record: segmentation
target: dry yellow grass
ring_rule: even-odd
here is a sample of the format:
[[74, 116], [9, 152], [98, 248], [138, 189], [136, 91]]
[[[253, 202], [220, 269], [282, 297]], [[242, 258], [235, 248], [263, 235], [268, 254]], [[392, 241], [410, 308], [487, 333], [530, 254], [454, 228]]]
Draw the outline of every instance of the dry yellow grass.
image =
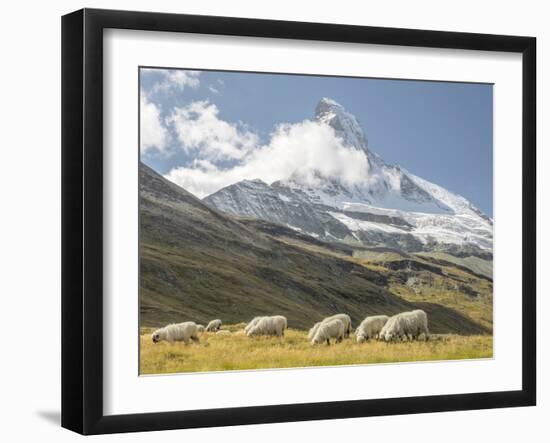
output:
[[332, 345], [311, 346], [307, 338], [307, 331], [288, 329], [284, 339], [261, 337], [250, 338], [245, 336], [243, 330], [244, 324], [223, 327], [232, 331], [231, 335], [202, 334], [200, 345], [179, 343], [171, 344], [164, 342], [154, 345], [150, 339], [150, 329], [143, 329], [140, 339], [141, 351], [140, 358], [141, 374], [156, 374], [273, 368], [347, 365], [356, 364], [488, 358], [493, 356], [493, 341], [491, 336], [435, 336], [429, 341], [404, 342], [391, 344], [375, 341], [358, 345], [353, 337], [339, 344]]

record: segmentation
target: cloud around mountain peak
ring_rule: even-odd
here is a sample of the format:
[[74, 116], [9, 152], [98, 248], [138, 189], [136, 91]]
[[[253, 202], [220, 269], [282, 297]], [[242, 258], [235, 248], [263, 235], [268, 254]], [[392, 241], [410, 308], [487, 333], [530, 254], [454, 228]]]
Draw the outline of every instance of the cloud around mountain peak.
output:
[[194, 159], [187, 164], [173, 168], [164, 176], [201, 198], [238, 181], [259, 179], [269, 184], [281, 180], [296, 179], [312, 186], [319, 184], [320, 177], [337, 178], [347, 185], [364, 184], [369, 178], [369, 164], [366, 150], [357, 145], [362, 136], [366, 140], [356, 120], [351, 121], [356, 124], [353, 135], [347, 137], [345, 122], [342, 130], [342, 118], [355, 119], [348, 114], [342, 115], [339, 120], [329, 119], [329, 109], [338, 107], [345, 113], [342, 107], [330, 99], [322, 99], [319, 103], [325, 103], [327, 112], [313, 120], [306, 120], [296, 123], [281, 123], [275, 126], [266, 143], [260, 143], [259, 135], [241, 122], [233, 123], [221, 119], [216, 105], [207, 101], [197, 101], [175, 109], [165, 120], [164, 124], [170, 128], [177, 138], [179, 148]]
[[359, 184], [368, 178], [368, 163], [365, 151], [345, 145], [333, 128], [328, 125], [317, 121], [305, 120], [298, 123], [285, 123], [277, 125], [270, 135], [268, 143], [256, 145], [234, 161], [231, 166], [223, 166], [217, 161], [218, 155], [208, 150], [196, 150], [197, 159], [192, 164], [175, 168], [165, 174], [167, 178], [198, 196], [203, 197], [237, 181], [259, 179], [269, 184], [279, 180], [286, 180], [292, 177], [314, 186], [319, 182], [319, 176], [337, 177], [348, 185]]

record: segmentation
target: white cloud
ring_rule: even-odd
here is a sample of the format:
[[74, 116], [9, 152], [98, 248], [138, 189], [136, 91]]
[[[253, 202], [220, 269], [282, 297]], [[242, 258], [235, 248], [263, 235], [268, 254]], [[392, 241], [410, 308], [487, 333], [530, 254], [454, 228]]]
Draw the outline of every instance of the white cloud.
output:
[[141, 92], [140, 97], [140, 151], [143, 153], [155, 149], [162, 152], [166, 150], [168, 139], [168, 132], [162, 123], [160, 116], [160, 110], [155, 104], [150, 102], [145, 94]]
[[[325, 124], [308, 120], [294, 124], [283, 124], [277, 127], [271, 135], [269, 143], [261, 146], [255, 145], [252, 140], [256, 141], [256, 136], [219, 119], [217, 108], [205, 102], [194, 102], [184, 112], [184, 131], [178, 131], [181, 137], [194, 146], [204, 148], [195, 150], [196, 159], [190, 166], [173, 168], [165, 177], [201, 198], [229, 185], [245, 179], [260, 179], [270, 184], [274, 181], [297, 177], [314, 185], [320, 175], [339, 178], [348, 184], [358, 184], [367, 180], [368, 164], [365, 152], [352, 147], [344, 146], [331, 127]], [[229, 167], [221, 167], [216, 161], [225, 157], [237, 159], [236, 165]], [[196, 120], [205, 122], [188, 125], [188, 116], [193, 113], [200, 115]], [[174, 126], [182, 119], [173, 118]], [[244, 148], [243, 140], [250, 142]], [[181, 117], [182, 110], [176, 114]]]
[[219, 110], [215, 105], [205, 101], [196, 101], [185, 107], [174, 108], [173, 112], [167, 119], [167, 123], [172, 126], [182, 147], [186, 152], [215, 161], [222, 160], [241, 159], [258, 145], [258, 137], [241, 123], [232, 124], [218, 118]]
[[152, 93], [161, 92], [168, 92], [174, 90], [178, 90], [182, 91], [188, 87], [196, 90], [200, 84], [200, 71], [165, 69], [153, 69], [145, 69], [149, 72], [153, 72], [161, 74], [162, 79], [154, 84], [151, 91]]
[[209, 86], [208, 88], [211, 92], [215, 94], [219, 94], [219, 90], [212, 86]]

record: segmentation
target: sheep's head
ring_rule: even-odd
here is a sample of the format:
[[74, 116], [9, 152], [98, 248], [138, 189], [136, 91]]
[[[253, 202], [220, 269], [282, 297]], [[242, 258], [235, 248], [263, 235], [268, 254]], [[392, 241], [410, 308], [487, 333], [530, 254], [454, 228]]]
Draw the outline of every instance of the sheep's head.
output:
[[361, 334], [358, 334], [357, 337], [357, 341], [358, 343], [362, 343], [366, 341], [366, 339], [365, 335]]
[[162, 340], [161, 339], [160, 333], [157, 329], [157, 331], [153, 332], [152, 336], [152, 340], [155, 345], [157, 343]]
[[321, 334], [316, 334], [311, 341], [312, 346], [313, 345], [317, 345], [322, 343], [326, 340], [325, 339]]

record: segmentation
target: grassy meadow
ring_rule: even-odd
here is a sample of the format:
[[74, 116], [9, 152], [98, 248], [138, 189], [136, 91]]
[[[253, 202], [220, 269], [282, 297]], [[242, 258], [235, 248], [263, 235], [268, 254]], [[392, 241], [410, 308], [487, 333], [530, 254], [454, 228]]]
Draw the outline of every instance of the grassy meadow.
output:
[[213, 333], [202, 333], [200, 344], [185, 345], [182, 341], [171, 344], [164, 342], [153, 344], [150, 336], [152, 328], [142, 328], [140, 339], [140, 371], [141, 375], [193, 372], [322, 366], [422, 361], [491, 358], [493, 354], [493, 338], [488, 335], [461, 336], [457, 335], [435, 335], [428, 341], [389, 343], [374, 341], [358, 344], [353, 336], [340, 344], [312, 346], [307, 337], [307, 331], [292, 329], [286, 331], [284, 339], [272, 337], [246, 337], [243, 330], [245, 323], [234, 325], [224, 325], [223, 329], [231, 330], [231, 335], [217, 335]]

